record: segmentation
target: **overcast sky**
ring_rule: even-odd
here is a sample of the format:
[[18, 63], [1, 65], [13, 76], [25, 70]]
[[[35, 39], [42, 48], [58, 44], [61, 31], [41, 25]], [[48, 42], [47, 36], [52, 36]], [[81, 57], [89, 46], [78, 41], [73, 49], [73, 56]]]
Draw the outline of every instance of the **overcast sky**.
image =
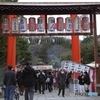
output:
[[[100, 0], [70, 0], [70, 2], [95, 2], [100, 2]], [[100, 32], [100, 15], [97, 15], [97, 33], [99, 36]], [[27, 0], [29, 1], [25, 0], [18, 0], [18, 2], [47, 2], [47, 0], [35, 0], [37, 1], [31, 0]], [[51, 1], [53, 0], [48, 0], [48, 2], [52, 2], [50, 1], [55, 2], [69, 2], [68, 0], [55, 0]]]

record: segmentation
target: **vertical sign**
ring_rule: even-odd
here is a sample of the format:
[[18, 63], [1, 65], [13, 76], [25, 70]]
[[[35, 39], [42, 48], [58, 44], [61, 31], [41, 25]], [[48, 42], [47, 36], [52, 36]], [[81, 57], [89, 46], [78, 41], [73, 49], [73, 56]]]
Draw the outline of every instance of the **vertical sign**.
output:
[[12, 32], [16, 32], [14, 33], [19, 32], [19, 27], [18, 18], [17, 17], [13, 17], [12, 20]]
[[64, 30], [68, 31], [72, 31], [72, 19], [70, 17], [66, 17], [68, 18], [65, 18], [65, 23], [66, 29]]
[[4, 18], [3, 21], [3, 31], [9, 31], [9, 19], [8, 18]]
[[74, 20], [74, 31], [80, 31], [80, 19], [77, 15]]
[[44, 19], [41, 17], [40, 16], [37, 20], [38, 26], [38, 30], [39, 32], [43, 32], [44, 30]]
[[51, 31], [55, 31], [55, 18], [53, 17], [49, 17], [48, 20], [48, 30]]
[[34, 17], [30, 17], [29, 20], [29, 31], [35, 31], [36, 29], [36, 21]]
[[82, 28], [84, 31], [90, 30], [89, 29], [89, 18], [85, 16], [82, 18], [82, 24], [81, 22]]
[[23, 17], [21, 17], [20, 20], [20, 32], [24, 32], [27, 31], [27, 18]]
[[63, 23], [63, 18], [62, 17], [58, 17], [57, 20], [57, 30], [59, 31], [63, 31], [64, 30]]

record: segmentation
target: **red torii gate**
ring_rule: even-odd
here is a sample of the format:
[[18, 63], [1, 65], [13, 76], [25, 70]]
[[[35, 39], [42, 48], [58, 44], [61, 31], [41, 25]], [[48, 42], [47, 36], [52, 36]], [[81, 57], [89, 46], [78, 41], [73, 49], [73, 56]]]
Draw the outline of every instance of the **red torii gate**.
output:
[[[17, 3], [13, 2], [15, 3], [0, 3], [0, 23], [2, 23], [1, 17], [3, 16], [1, 15], [9, 15], [10, 20], [14, 15], [44, 15], [47, 23], [47, 15], [68, 14], [70, 14], [72, 18], [72, 21], [76, 14], [89, 14], [90, 16], [90, 33], [73, 33], [75, 32], [69, 33], [63, 33], [57, 34], [55, 33], [49, 34], [51, 36], [60, 35], [72, 35], [72, 60], [80, 63], [81, 59], [80, 52], [80, 47], [79, 36], [77, 35], [94, 35], [94, 58], [96, 63], [100, 63], [100, 60], [98, 56], [97, 41], [96, 23], [96, 14], [100, 13], [100, 2], [83, 2], [79, 3], [73, 2], [60, 2], [40, 3]], [[8, 41], [7, 62], [7, 66], [12, 63], [14, 71], [16, 68], [16, 36], [23, 36], [21, 35], [30, 36], [41, 36], [41, 34], [2, 34], [2, 25], [0, 28], [0, 35], [8, 35]], [[100, 80], [98, 76], [100, 75], [99, 70], [100, 70], [100, 66], [96, 71], [97, 87], [99, 92], [100, 92], [99, 90], [100, 84]], [[48, 34], [42, 34], [42, 36], [44, 36], [48, 35]], [[92, 22], [93, 24], [94, 22], [94, 28], [93, 26]], [[94, 29], [94, 30], [92, 29], [93, 27]]]
[[[13, 67], [13, 70], [16, 70], [16, 36], [8, 36], [8, 40], [7, 44], [8, 42], [7, 46], [8, 44], [7, 51], [7, 66], [10, 65], [14, 66]], [[72, 61], [74, 61], [80, 63], [81, 63], [81, 57], [80, 53], [81, 55], [80, 50], [80, 42], [79, 37], [77, 34], [76, 36], [72, 36], [72, 44], [71, 42], [72, 46], [71, 44], [72, 50]], [[14, 15], [10, 15], [8, 16], [10, 20], [14, 17]], [[74, 23], [74, 17], [76, 17], [76, 15], [71, 15], [71, 16], [73, 20]], [[45, 20], [45, 16], [44, 15], [40, 15], [41, 18], [42, 16]]]

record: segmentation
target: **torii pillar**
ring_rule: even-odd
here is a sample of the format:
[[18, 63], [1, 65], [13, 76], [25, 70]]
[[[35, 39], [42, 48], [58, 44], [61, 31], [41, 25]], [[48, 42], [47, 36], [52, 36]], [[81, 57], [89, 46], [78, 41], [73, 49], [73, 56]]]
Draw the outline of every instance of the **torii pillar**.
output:
[[[72, 40], [71, 42], [72, 54], [72, 61], [79, 63], [81, 63], [81, 58], [80, 47], [80, 43], [79, 36], [77, 35], [73, 35], [75, 36], [71, 36]], [[74, 18], [78, 15], [74, 14], [69, 15], [71, 16], [72, 20], [72, 31], [74, 34]], [[73, 78], [74, 76], [74, 78], [78, 76], [74, 73]]]
[[[81, 58], [80, 47], [80, 43], [79, 36], [78, 35], [74, 35], [73, 37], [72, 35], [72, 61], [74, 61], [80, 63], [81, 63]], [[76, 14], [72, 14], [71, 16], [72, 20], [72, 31], [74, 34], [74, 19], [77, 15]]]
[[[7, 65], [6, 69], [8, 69], [8, 65], [12, 65], [14, 71], [15, 69], [16, 71], [16, 36], [8, 36], [7, 45]], [[8, 16], [10, 23], [9, 22], [10, 27], [9, 25], [10, 28], [9, 28], [11, 32], [11, 19], [15, 16], [13, 15], [8, 15]], [[10, 34], [11, 34], [11, 33], [10, 32]]]

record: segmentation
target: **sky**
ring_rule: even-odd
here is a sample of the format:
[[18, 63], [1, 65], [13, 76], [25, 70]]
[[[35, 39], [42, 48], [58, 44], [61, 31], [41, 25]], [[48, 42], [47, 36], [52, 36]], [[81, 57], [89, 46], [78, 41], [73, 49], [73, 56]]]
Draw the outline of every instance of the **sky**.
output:
[[[97, 25], [97, 34], [100, 35], [100, 15], [97, 15], [96, 17], [97, 19], [97, 23], [96, 21]], [[100, 0], [70, 0], [71, 3], [72, 2], [100, 2]], [[27, 1], [23, 0], [18, 0], [18, 2], [47, 2], [47, 0], [35, 0], [37, 1], [31, 0], [27, 0], [29, 1], [25, 0]], [[65, 0], [48, 0], [48, 2], [52, 2], [50, 1], [55, 2], [69, 2], [70, 1]]]
[[[71, 1], [63, 0], [48, 0], [48, 2], [100, 2], [100, 0], [69, 0]], [[27, 1], [23, 0], [18, 0], [18, 2], [47, 2], [47, 0], [35, 0], [37, 1], [31, 0], [27, 0], [29, 1], [25, 0]]]

